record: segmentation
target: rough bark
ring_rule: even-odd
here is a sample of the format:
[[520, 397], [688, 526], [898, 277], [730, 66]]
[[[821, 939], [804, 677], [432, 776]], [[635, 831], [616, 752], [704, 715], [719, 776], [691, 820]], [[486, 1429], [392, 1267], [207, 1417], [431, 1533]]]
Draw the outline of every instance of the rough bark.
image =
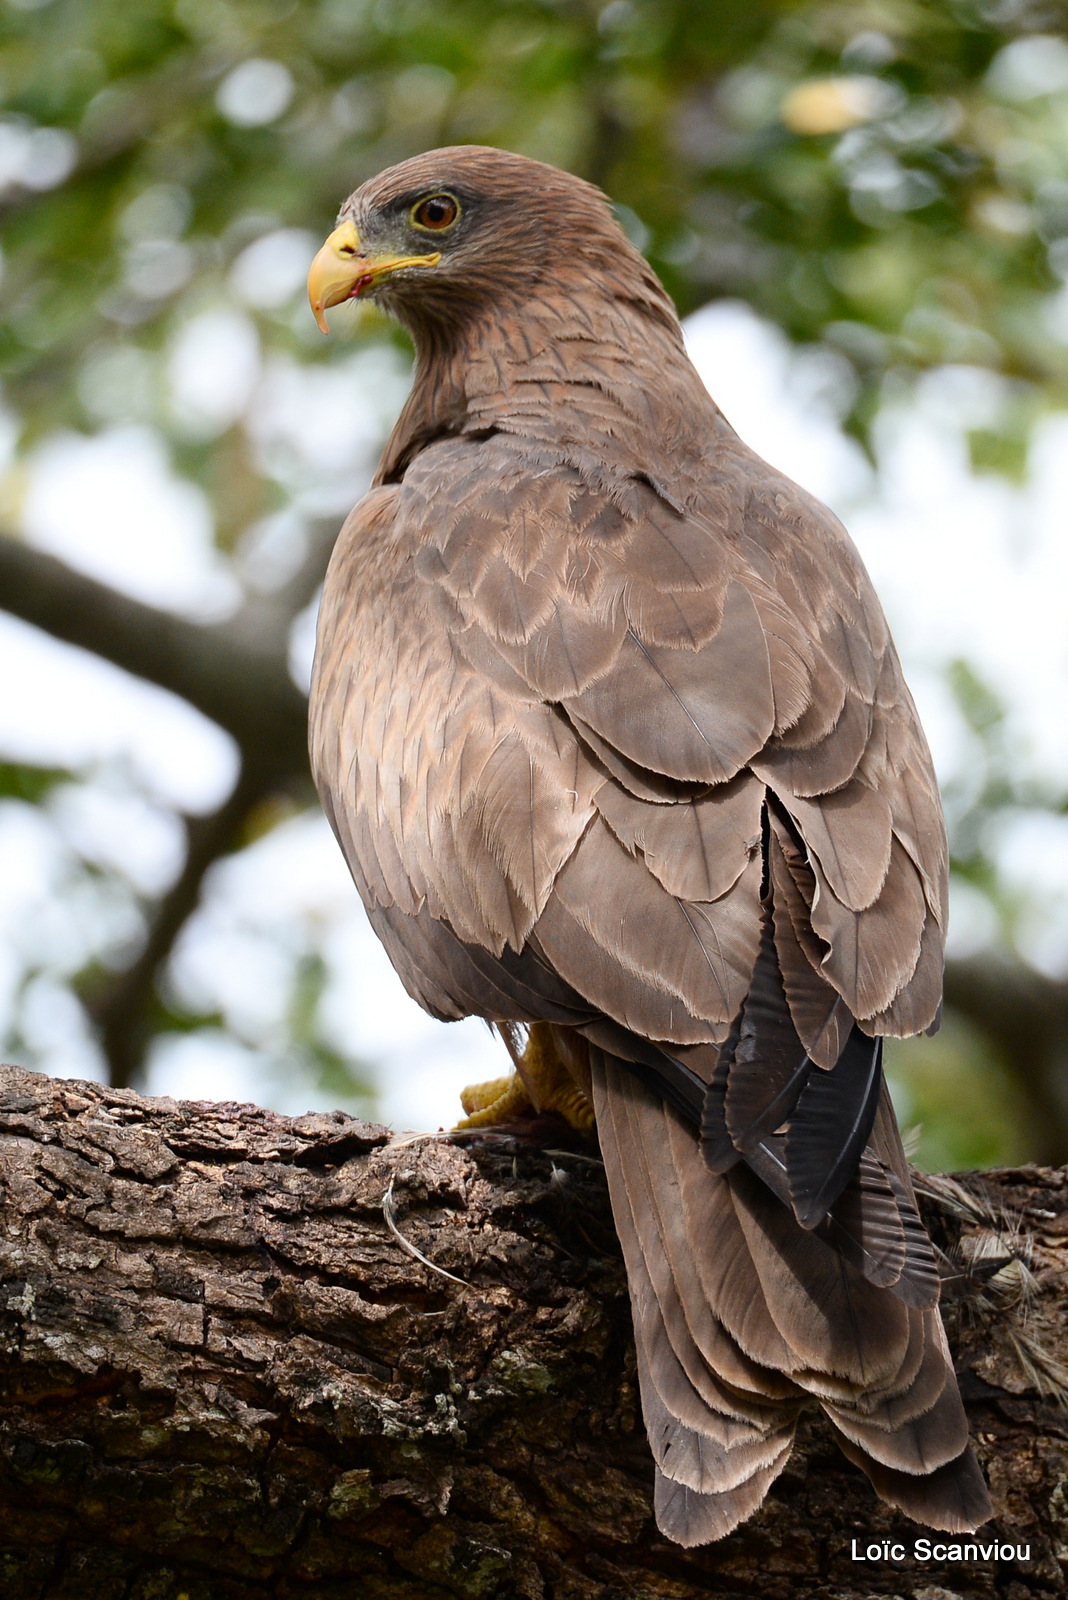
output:
[[[650, 1515], [651, 1467], [638, 1409], [625, 1282], [596, 1159], [496, 1134], [460, 1143], [437, 1138], [391, 1142], [390, 1131], [337, 1114], [288, 1119], [247, 1105], [174, 1103], [3, 1068], [0, 1086], [0, 1594], [22, 1600], [252, 1600], [253, 1596], [378, 1600], [736, 1596], [874, 1596], [1050, 1596], [1062, 1593], [1068, 1557], [1068, 1418], [1056, 1398], [1067, 1376], [1068, 1173], [1034, 1168], [929, 1182], [927, 1211], [942, 1243], [971, 1276], [950, 1322], [975, 1433], [999, 1515], [986, 1540], [1031, 1547], [1028, 1560], [914, 1561], [916, 1528], [882, 1506], [813, 1417], [760, 1515], [720, 1545], [686, 1553], [658, 1536]], [[850, 1550], [890, 1537], [906, 1544], [907, 1560], [855, 1563]], [[391, 1185], [396, 1230], [453, 1279], [423, 1264], [403, 1247], [382, 1206]]]

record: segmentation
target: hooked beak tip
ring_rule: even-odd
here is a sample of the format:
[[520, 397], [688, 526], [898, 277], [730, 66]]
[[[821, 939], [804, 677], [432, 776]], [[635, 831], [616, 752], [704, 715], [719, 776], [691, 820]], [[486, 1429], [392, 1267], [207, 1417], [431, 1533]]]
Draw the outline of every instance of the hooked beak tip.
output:
[[360, 242], [358, 233], [352, 221], [346, 221], [337, 227], [314, 258], [308, 274], [308, 298], [318, 327], [323, 334], [329, 334], [325, 311], [350, 296], [355, 278], [351, 263], [359, 256]]
[[317, 325], [323, 334], [329, 333], [325, 312], [329, 308], [350, 299], [356, 299], [388, 275], [408, 267], [434, 267], [441, 259], [440, 252], [416, 255], [368, 254], [352, 221], [347, 219], [332, 233], [311, 264], [308, 279], [308, 296]]

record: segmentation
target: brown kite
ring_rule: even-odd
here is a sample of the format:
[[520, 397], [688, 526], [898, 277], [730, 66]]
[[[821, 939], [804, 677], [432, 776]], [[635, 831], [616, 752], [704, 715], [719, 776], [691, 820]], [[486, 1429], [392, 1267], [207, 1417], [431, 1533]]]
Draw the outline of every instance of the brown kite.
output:
[[548, 1106], [596, 1124], [630, 1283], [643, 1411], [656, 1466], [655, 1508], [661, 1530], [685, 1546], [720, 1538], [756, 1509], [788, 1459], [797, 1413], [814, 1399], [881, 1497], [928, 1527], [969, 1531], [991, 1515], [941, 1327], [937, 1260], [920, 1220], [881, 1068], [881, 1040], [935, 1027], [940, 1007], [948, 850], [930, 756], [878, 600], [850, 539], [830, 512], [748, 449], [725, 422], [689, 361], [673, 304], [593, 187], [548, 166], [488, 148], [436, 150], [386, 171], [351, 195], [309, 276], [314, 311], [371, 293], [412, 332], [416, 378], [371, 490], [344, 525], [325, 581], [311, 707], [311, 751], [320, 794], [372, 921], [408, 991], [439, 1019], [478, 1015], [498, 1024], [519, 1069], [517, 1082], [468, 1093], [474, 1124]]

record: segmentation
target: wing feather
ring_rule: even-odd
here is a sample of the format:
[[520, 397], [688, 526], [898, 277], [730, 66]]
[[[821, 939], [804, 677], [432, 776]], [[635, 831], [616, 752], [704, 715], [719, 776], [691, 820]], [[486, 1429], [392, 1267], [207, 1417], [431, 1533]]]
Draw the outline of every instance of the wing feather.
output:
[[714, 901], [733, 888], [760, 844], [763, 786], [750, 775], [744, 774], [697, 799], [683, 799], [674, 804], [643, 802], [617, 785], [606, 783], [593, 798], [597, 809], [617, 839], [631, 855], [640, 854], [650, 872], [670, 894], [693, 901]]
[[631, 627], [626, 634], [613, 670], [578, 696], [562, 698], [564, 705], [632, 761], [678, 780], [717, 783], [729, 780], [762, 749], [774, 728], [775, 708], [768, 647], [753, 598], [743, 583], [734, 580], [727, 589], [722, 625], [708, 643], [696, 651], [681, 651], [644, 643]]
[[793, 795], [789, 790], [775, 790], [778, 799], [791, 816], [837, 899], [848, 909], [858, 912], [867, 909], [879, 897], [889, 869], [893, 831], [893, 813], [886, 797], [855, 778], [842, 787], [816, 800]]
[[[740, 1004], [749, 981], [758, 934], [759, 858], [753, 857], [729, 892], [712, 902], [686, 901], [665, 891], [642, 862], [629, 855], [599, 818], [594, 819], [555, 885], [554, 899], [569, 917], [614, 964], [621, 993], [598, 1000], [610, 1014], [620, 1019], [630, 978], [678, 999], [683, 1016], [703, 1018], [721, 1035]], [[560, 949], [555, 927], [548, 936], [543, 918], [537, 929], [542, 944], [552, 938], [554, 956], [568, 963], [568, 955]], [[683, 1042], [700, 1042], [689, 1029]], [[674, 1038], [669, 1032], [652, 1037]]]

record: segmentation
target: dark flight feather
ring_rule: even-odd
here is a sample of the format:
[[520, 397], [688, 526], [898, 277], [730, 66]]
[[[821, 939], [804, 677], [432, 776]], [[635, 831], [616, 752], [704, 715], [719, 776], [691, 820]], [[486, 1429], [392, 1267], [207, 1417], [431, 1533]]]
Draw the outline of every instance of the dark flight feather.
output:
[[813, 1068], [792, 1022], [776, 954], [771, 907], [766, 901], [763, 908], [761, 941], [748, 992], [742, 1004], [738, 1037], [728, 1068], [723, 1114], [735, 1149], [746, 1155], [788, 1121], [793, 1129], [794, 1114]]
[[785, 1144], [791, 1203], [802, 1227], [814, 1227], [829, 1211], [853, 1175], [873, 1125], [882, 1087], [882, 1040], [872, 1040], [855, 1025], [835, 1066], [827, 1070], [818, 1069], [807, 1076], [789, 1123]]

